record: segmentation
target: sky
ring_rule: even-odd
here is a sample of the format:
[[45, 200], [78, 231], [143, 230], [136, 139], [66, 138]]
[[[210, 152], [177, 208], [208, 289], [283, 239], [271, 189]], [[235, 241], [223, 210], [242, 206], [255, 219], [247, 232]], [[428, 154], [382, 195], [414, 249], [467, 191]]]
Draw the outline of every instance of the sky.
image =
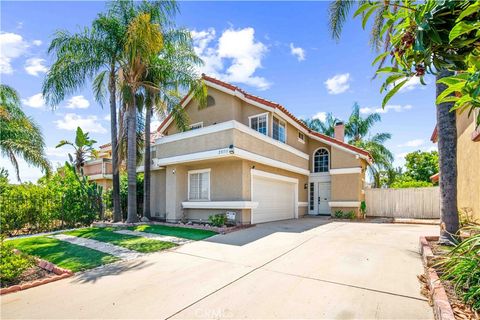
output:
[[[427, 87], [413, 81], [392, 98], [385, 109], [380, 109], [383, 96], [380, 92], [381, 78], [372, 79], [375, 69], [371, 64], [377, 54], [369, 46], [369, 32], [362, 29], [360, 20], [350, 19], [345, 26], [340, 41], [332, 40], [328, 27], [328, 2], [211, 2], [193, 1], [179, 3], [181, 12], [176, 18], [177, 26], [191, 30], [196, 52], [206, 63], [199, 71], [237, 85], [251, 93], [281, 104], [298, 117], [323, 119], [330, 112], [339, 119], [347, 120], [355, 101], [365, 116], [372, 112], [381, 112], [382, 122], [375, 125], [372, 133], [387, 132], [393, 135], [386, 145], [395, 155], [394, 166], [402, 166], [407, 153], [417, 150], [430, 151], [436, 148], [429, 140], [435, 124], [435, 87], [433, 78], [427, 78]], [[41, 126], [45, 138], [47, 156], [55, 168], [67, 159], [68, 148], [56, 149], [56, 145], [61, 139], [74, 140], [75, 130], [78, 125], [100, 144], [109, 142], [109, 111], [107, 106], [103, 109], [93, 98], [89, 81], [83, 89], [68, 97], [55, 110], [45, 105], [40, 93], [43, 80], [53, 59], [46, 51], [56, 31], [61, 30], [76, 32], [89, 25], [98, 13], [105, 11], [107, 3], [98, 1], [74, 2], [64, 1], [36, 2], [18, 1], [1, 1], [0, 54], [0, 82], [14, 87], [19, 93], [24, 111]], [[20, 174], [23, 181], [35, 181], [43, 175], [40, 170], [20, 161]], [[0, 166], [10, 171], [10, 181], [16, 182], [13, 168], [7, 159], [1, 157]], [[152, 127], [158, 124], [157, 119]]]

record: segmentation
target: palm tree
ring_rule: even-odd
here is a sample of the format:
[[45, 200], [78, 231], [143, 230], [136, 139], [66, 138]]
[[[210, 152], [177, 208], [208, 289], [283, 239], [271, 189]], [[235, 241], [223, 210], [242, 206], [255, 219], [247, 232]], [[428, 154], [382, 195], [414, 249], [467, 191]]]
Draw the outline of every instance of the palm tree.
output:
[[64, 146], [69, 145], [73, 147], [75, 151], [73, 156], [69, 153], [70, 162], [74, 165], [77, 172], [83, 176], [83, 167], [85, 163], [88, 159], [96, 158], [96, 152], [92, 145], [98, 142], [90, 138], [88, 132], [84, 133], [80, 127], [77, 127], [76, 133], [75, 142], [73, 143], [67, 140], [61, 140], [55, 148], [59, 148]]
[[374, 187], [380, 187], [379, 171], [391, 168], [391, 165], [394, 159], [393, 154], [384, 146], [385, 142], [391, 138], [391, 133], [377, 133], [372, 136], [371, 137], [370, 132], [374, 124], [381, 121], [381, 116], [377, 113], [373, 113], [363, 118], [360, 114], [360, 108], [358, 104], [354, 103], [352, 112], [345, 126], [345, 136], [349, 139], [348, 143], [368, 151], [371, 155], [374, 163], [368, 166], [374, 180]]
[[158, 91], [148, 87], [144, 88], [145, 99], [143, 99], [145, 112], [145, 138], [144, 161], [144, 197], [143, 216], [147, 219], [151, 219], [150, 206], [150, 179], [151, 151], [149, 135], [151, 118], [153, 111], [162, 116], [170, 113], [178, 128], [182, 131], [187, 130], [188, 120], [183, 109], [179, 105], [181, 96], [183, 91], [191, 92], [201, 107], [206, 107], [206, 89], [202, 80], [197, 77], [196, 68], [204, 62], [195, 54], [190, 33], [187, 29], [172, 29], [164, 33], [164, 46], [160, 54], [152, 58], [150, 70], [146, 77], [146, 82], [156, 84]]
[[[55, 61], [51, 67], [44, 81], [42, 91], [46, 101], [53, 106], [57, 106], [66, 96], [75, 92], [85, 85], [86, 81], [95, 77], [94, 88], [102, 88], [99, 84], [108, 79], [112, 155], [113, 185], [113, 195], [114, 221], [120, 221], [122, 216], [120, 211], [118, 143], [117, 136], [117, 128], [116, 83], [118, 75], [119, 60], [124, 46], [125, 29], [118, 21], [107, 16], [100, 14], [93, 24], [92, 30], [87, 28], [83, 31], [75, 34], [64, 31], [57, 31], [47, 52], [55, 54]], [[98, 89], [95, 93], [98, 102], [102, 104], [106, 93]]]
[[29, 164], [40, 168], [48, 175], [50, 172], [50, 164], [46, 157], [44, 152], [45, 144], [40, 127], [29, 117], [25, 115], [20, 106], [20, 100], [17, 92], [11, 87], [6, 85], [0, 84], [0, 155], [8, 157], [15, 169], [18, 181], [21, 181], [17, 158], [21, 157]]
[[334, 117], [332, 113], [328, 113], [324, 122], [317, 118], [303, 120], [306, 126], [313, 130], [331, 137], [334, 137], [334, 134], [335, 126], [339, 120], [335, 117]]

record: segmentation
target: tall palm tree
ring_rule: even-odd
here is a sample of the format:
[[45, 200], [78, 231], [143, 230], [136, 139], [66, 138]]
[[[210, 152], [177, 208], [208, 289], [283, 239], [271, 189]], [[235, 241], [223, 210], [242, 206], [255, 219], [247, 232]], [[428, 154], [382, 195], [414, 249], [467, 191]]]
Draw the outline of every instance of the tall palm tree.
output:
[[370, 153], [374, 162], [374, 163], [368, 166], [374, 180], [374, 187], [380, 187], [379, 171], [391, 168], [391, 165], [394, 159], [393, 155], [384, 145], [387, 140], [391, 139], [391, 133], [377, 133], [372, 136], [370, 132], [374, 124], [381, 121], [381, 116], [377, 113], [373, 113], [363, 118], [360, 113], [360, 108], [358, 104], [354, 103], [352, 112], [345, 126], [345, 135], [348, 139], [348, 143], [366, 150]]
[[[118, 143], [117, 136], [117, 126], [116, 83], [118, 75], [119, 60], [123, 50], [125, 34], [125, 29], [122, 24], [107, 15], [100, 14], [92, 24], [92, 28], [73, 34], [66, 31], [57, 31], [47, 51], [55, 56], [55, 60], [44, 81], [42, 91], [47, 103], [56, 107], [66, 96], [75, 92], [84, 86], [86, 81], [94, 78], [94, 89], [99, 87], [97, 84], [108, 79], [108, 84], [112, 154], [113, 184], [113, 195], [114, 221], [120, 221], [122, 216], [120, 211]], [[95, 91], [96, 100], [102, 104], [105, 96], [105, 91]]]
[[67, 140], [62, 140], [57, 144], [56, 149], [64, 146], [69, 145], [75, 149], [73, 157], [70, 153], [69, 156], [70, 160], [74, 165], [77, 172], [83, 176], [83, 167], [85, 163], [88, 159], [92, 159], [96, 157], [96, 152], [92, 145], [98, 142], [90, 138], [88, 132], [84, 132], [80, 127], [77, 127], [75, 139], [75, 142], [71, 142]]
[[0, 155], [8, 157], [15, 169], [18, 181], [21, 181], [17, 158], [21, 157], [29, 164], [40, 168], [48, 175], [50, 171], [50, 164], [46, 157], [44, 152], [45, 144], [40, 127], [29, 117], [25, 115], [20, 106], [20, 100], [17, 92], [11, 87], [0, 83]]
[[312, 130], [319, 132], [328, 136], [333, 137], [334, 135], [335, 126], [339, 120], [335, 117], [334, 117], [332, 113], [328, 113], [324, 122], [317, 118], [311, 119], [302, 120], [308, 128], [309, 127]]
[[[437, 128], [439, 139], [438, 150], [439, 148], [439, 159], [441, 174], [444, 178], [440, 183], [441, 197], [441, 218], [443, 227], [441, 232], [439, 242], [443, 244], [449, 244], [453, 242], [453, 236], [458, 230], [459, 225], [458, 221], [456, 180], [457, 175], [456, 158], [456, 135], [455, 112], [450, 112], [453, 114], [447, 114], [453, 104], [449, 103], [437, 105], [436, 111], [437, 123]], [[381, 32], [384, 27], [391, 30], [394, 28], [393, 23], [389, 26], [385, 24], [384, 13], [392, 6], [394, 13], [397, 9], [399, 3], [395, 1], [384, 1], [383, 5], [371, 12], [367, 11], [364, 16], [363, 25], [367, 22], [368, 18], [371, 14], [375, 14], [375, 18], [371, 32], [371, 43], [374, 48], [378, 50], [383, 43], [383, 52], [389, 52], [392, 47], [390, 40], [391, 31]], [[359, 6], [363, 5], [367, 0], [362, 0], [357, 2], [350, 0], [336, 0], [331, 2], [329, 10], [330, 29], [334, 39], [339, 39], [344, 25], [349, 15], [355, 4]], [[450, 73], [445, 70], [437, 70], [436, 81], [446, 76]], [[438, 97], [447, 87], [436, 83], [436, 96]], [[381, 68], [387, 56], [386, 56], [379, 62], [379, 68]], [[439, 140], [443, 140], [442, 144]]]
[[151, 66], [150, 70], [146, 77], [146, 82], [156, 84], [158, 91], [148, 87], [144, 88], [145, 100], [144, 108], [146, 113], [145, 120], [145, 138], [144, 161], [144, 198], [143, 215], [145, 219], [150, 219], [151, 215], [150, 210], [150, 186], [151, 174], [150, 170], [151, 158], [151, 149], [149, 137], [151, 117], [154, 111], [161, 116], [170, 113], [178, 128], [182, 131], [187, 130], [188, 118], [179, 104], [183, 91], [190, 92], [199, 103], [200, 107], [206, 107], [206, 88], [203, 82], [198, 76], [195, 68], [204, 63], [196, 54], [194, 50], [190, 32], [185, 29], [174, 29], [164, 32], [164, 47], [159, 55], [152, 57]]

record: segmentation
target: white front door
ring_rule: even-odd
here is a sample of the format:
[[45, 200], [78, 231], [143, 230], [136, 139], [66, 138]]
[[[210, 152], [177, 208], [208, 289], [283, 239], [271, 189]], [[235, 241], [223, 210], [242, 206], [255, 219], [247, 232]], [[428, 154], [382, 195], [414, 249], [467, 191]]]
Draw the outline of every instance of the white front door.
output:
[[317, 185], [317, 195], [316, 199], [317, 203], [317, 213], [320, 214], [325, 215], [329, 215], [331, 214], [330, 209], [328, 202], [330, 201], [331, 187], [331, 183], [329, 182], [318, 182]]
[[331, 198], [331, 185], [330, 181], [326, 182], [314, 182], [310, 183], [309, 198], [310, 203], [309, 204], [309, 209], [310, 207], [309, 213], [313, 215], [330, 215], [331, 213], [330, 208], [328, 204]]

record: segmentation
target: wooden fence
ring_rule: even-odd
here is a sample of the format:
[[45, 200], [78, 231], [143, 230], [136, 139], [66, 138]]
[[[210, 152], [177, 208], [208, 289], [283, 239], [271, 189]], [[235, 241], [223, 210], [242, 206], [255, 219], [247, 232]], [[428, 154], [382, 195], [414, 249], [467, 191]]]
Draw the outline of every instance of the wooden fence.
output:
[[424, 188], [385, 189], [376, 188], [365, 190], [365, 200], [367, 208], [367, 216], [403, 218], [432, 219], [436, 219], [440, 218], [440, 198], [439, 187], [426, 187]]

